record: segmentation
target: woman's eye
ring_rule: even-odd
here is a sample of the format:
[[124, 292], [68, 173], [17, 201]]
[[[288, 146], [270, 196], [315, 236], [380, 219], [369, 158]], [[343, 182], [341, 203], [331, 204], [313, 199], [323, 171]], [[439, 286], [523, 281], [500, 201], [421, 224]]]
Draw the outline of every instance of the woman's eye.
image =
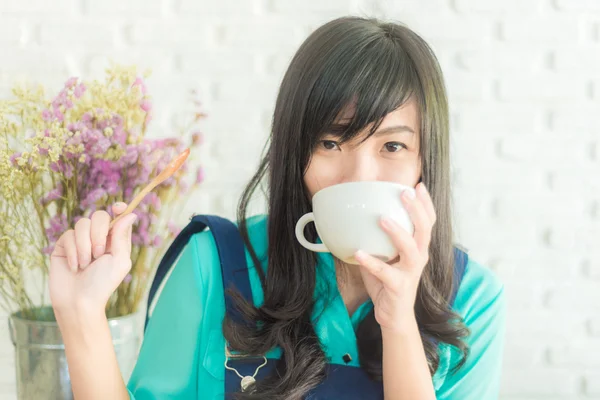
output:
[[399, 142], [389, 142], [384, 145], [385, 149], [389, 152], [398, 152], [403, 149], [405, 149], [408, 147], [404, 144]]
[[329, 140], [322, 140], [321, 143], [322, 147], [327, 150], [334, 150], [338, 148], [339, 148], [337, 142]]

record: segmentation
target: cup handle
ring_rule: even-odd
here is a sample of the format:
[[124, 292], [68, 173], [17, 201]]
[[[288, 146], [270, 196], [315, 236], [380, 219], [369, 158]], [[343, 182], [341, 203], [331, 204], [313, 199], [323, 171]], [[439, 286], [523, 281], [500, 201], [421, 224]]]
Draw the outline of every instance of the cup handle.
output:
[[316, 252], [330, 252], [328, 248], [324, 244], [320, 243], [320, 244], [308, 242], [304, 235], [304, 229], [306, 225], [310, 222], [314, 222], [314, 216], [313, 211], [302, 216], [298, 221], [295, 228], [295, 233], [296, 237], [302, 246], [309, 250]]

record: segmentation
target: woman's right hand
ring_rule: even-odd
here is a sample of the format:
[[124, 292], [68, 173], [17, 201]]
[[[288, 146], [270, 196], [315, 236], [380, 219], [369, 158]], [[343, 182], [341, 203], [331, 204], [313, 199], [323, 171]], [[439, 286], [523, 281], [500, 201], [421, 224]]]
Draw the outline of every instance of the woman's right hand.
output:
[[[75, 224], [75, 228], [64, 232], [58, 240], [51, 256], [49, 279], [50, 297], [55, 314], [70, 314], [74, 312], [103, 312], [110, 297], [129, 272], [132, 266], [131, 255], [131, 244], [132, 226], [136, 219], [135, 213], [128, 215], [117, 222], [109, 233], [110, 215], [105, 211], [101, 210], [93, 213], [90, 218], [82, 218]], [[112, 209], [116, 217], [125, 211], [127, 204], [117, 202]]]

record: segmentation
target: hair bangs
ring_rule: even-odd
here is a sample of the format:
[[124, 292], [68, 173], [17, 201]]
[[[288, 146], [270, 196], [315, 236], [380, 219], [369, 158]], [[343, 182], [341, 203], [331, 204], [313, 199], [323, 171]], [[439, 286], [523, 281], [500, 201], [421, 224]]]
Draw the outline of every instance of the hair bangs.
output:
[[[324, 113], [313, 120], [322, 122], [310, 132], [314, 146], [326, 135], [333, 135], [343, 143], [362, 135], [364, 141], [377, 130], [386, 115], [405, 104], [413, 96], [422, 97], [418, 75], [414, 63], [400, 45], [385, 37], [379, 37], [359, 51], [334, 53], [330, 62], [331, 68], [325, 68], [311, 96], [317, 105], [312, 110]], [[372, 124], [366, 135], [364, 130]]]

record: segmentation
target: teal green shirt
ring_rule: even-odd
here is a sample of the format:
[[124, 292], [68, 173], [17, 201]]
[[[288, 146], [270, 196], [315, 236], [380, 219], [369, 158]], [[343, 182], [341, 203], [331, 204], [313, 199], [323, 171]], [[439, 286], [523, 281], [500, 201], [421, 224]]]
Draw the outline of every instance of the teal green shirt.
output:
[[[222, 399], [224, 390], [225, 341], [221, 329], [225, 306], [219, 258], [213, 237], [208, 230], [192, 236], [172, 270], [156, 304], [147, 327], [137, 363], [128, 384], [131, 398], [137, 400], [164, 399]], [[463, 280], [459, 288], [454, 305], [455, 311], [462, 316], [471, 333], [466, 339], [470, 352], [465, 365], [454, 374], [449, 371], [462, 357], [455, 348], [444, 344], [440, 346], [440, 365], [433, 379], [437, 399], [467, 400], [498, 399], [502, 360], [505, 319], [505, 303], [503, 286], [491, 271], [469, 259]], [[370, 300], [364, 303], [350, 317], [337, 288], [333, 258], [326, 252], [318, 255], [316, 299], [313, 321], [325, 353], [330, 363], [344, 364], [343, 355], [349, 353], [352, 360], [349, 365], [359, 366], [355, 332], [359, 323], [373, 306]], [[248, 227], [251, 242], [265, 269], [267, 250], [266, 216], [257, 216], [249, 220]], [[255, 305], [262, 304], [263, 294], [259, 278], [254, 267], [249, 267], [249, 276]], [[273, 349], [266, 356], [270, 358], [279, 358], [280, 349]], [[253, 265], [250, 255], [246, 252], [248, 266]]]

